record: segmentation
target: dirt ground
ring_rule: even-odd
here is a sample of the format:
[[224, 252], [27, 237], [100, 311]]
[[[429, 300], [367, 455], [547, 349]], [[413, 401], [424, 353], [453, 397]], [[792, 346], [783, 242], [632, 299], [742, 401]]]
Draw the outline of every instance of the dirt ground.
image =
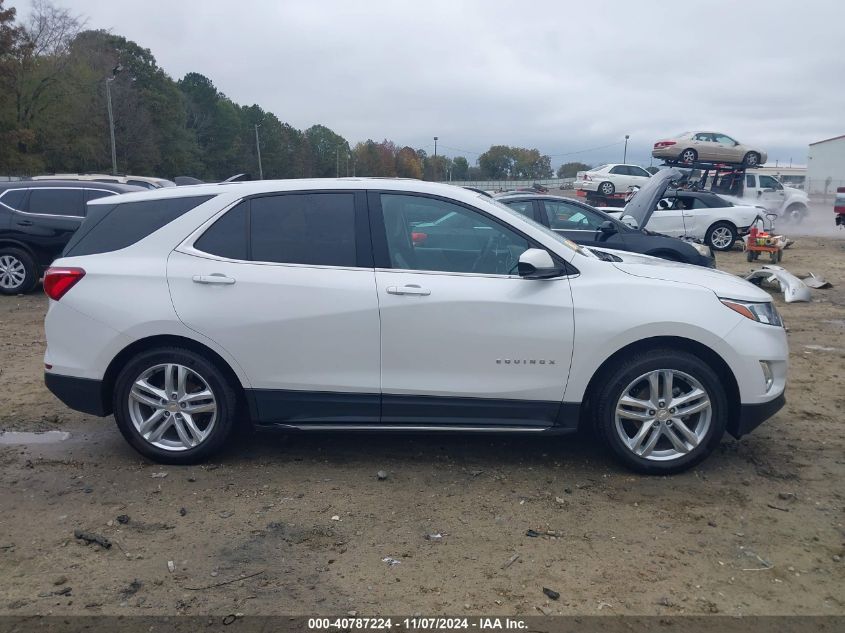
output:
[[[42, 293], [0, 299], [0, 430], [22, 432], [66, 431], [66, 440], [55, 433], [19, 439], [12, 433], [0, 439], [0, 614], [347, 614], [636, 614], [845, 614], [845, 435], [843, 428], [845, 361], [845, 235], [835, 231], [830, 218], [825, 237], [798, 237], [782, 262], [790, 271], [823, 273], [836, 287], [813, 292], [813, 303], [785, 305], [777, 292], [774, 297], [790, 330], [791, 364], [787, 407], [742, 442], [726, 437], [718, 451], [697, 470], [669, 478], [638, 477], [616, 466], [588, 436], [556, 439], [386, 435], [244, 435], [214, 463], [191, 467], [163, 467], [144, 461], [125, 444], [111, 418], [99, 419], [67, 410], [42, 384], [43, 317], [48, 302]], [[750, 269], [741, 251], [718, 256], [719, 266], [736, 274]], [[109, 549], [74, 538], [74, 530], [97, 533], [113, 543]], [[553, 531], [555, 536], [528, 537], [526, 530]], [[544, 586], [561, 593], [556, 602], [543, 595]]]

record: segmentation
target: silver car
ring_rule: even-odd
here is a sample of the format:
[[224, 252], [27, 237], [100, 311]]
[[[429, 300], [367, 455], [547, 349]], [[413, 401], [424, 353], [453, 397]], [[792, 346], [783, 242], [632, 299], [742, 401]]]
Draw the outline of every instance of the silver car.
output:
[[767, 160], [767, 153], [761, 149], [743, 144], [724, 134], [712, 132], [686, 132], [674, 137], [656, 142], [653, 147], [652, 156], [665, 160], [678, 161], [685, 164], [689, 164], [699, 161], [718, 162], [742, 164], [752, 168], [764, 164]]

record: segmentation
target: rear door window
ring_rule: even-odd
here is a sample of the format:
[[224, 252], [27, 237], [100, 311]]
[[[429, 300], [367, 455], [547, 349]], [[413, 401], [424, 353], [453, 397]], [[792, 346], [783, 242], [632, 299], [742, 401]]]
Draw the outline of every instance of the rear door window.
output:
[[355, 218], [355, 198], [353, 193], [344, 192], [331, 193], [284, 194], [250, 199], [250, 237], [251, 259], [256, 261], [297, 264], [356, 267]]
[[116, 193], [111, 191], [90, 189], [86, 191], [87, 201], [91, 201], [100, 198], [108, 196], [116, 195]]
[[220, 257], [237, 260], [249, 260], [248, 247], [248, 215], [249, 201], [243, 201], [228, 211], [221, 217], [195, 241], [194, 248], [200, 251]]
[[46, 215], [71, 216], [81, 217], [85, 215], [84, 192], [82, 188], [65, 189], [57, 188], [32, 188], [27, 211], [30, 213]]

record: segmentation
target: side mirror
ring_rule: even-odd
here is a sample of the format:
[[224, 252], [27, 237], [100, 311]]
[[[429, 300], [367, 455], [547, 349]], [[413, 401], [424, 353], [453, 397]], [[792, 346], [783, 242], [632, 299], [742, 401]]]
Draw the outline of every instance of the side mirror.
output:
[[604, 237], [609, 237], [614, 234], [618, 232], [616, 226], [613, 222], [609, 220], [605, 220], [599, 225], [598, 230]]
[[757, 196], [761, 196], [763, 191], [758, 189], [757, 194]]
[[530, 279], [542, 279], [560, 276], [561, 272], [560, 268], [556, 266], [550, 254], [544, 249], [529, 248], [520, 255], [518, 262], [518, 274], [522, 277]]

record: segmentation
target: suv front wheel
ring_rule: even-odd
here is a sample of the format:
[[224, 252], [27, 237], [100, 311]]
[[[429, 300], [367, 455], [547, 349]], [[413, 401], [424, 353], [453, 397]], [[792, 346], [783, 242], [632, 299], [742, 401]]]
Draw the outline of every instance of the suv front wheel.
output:
[[717, 376], [711, 368], [697, 357], [686, 352], [666, 350], [653, 350], [620, 364], [600, 388], [596, 410], [596, 424], [601, 435], [616, 457], [628, 467], [645, 474], [671, 474], [685, 470], [704, 460], [719, 443], [725, 430], [728, 407], [726, 395]]
[[0, 294], [7, 295], [21, 294], [31, 291], [36, 285], [40, 276], [38, 266], [33, 257], [25, 251], [17, 248], [7, 247], [0, 247]]
[[190, 350], [175, 348], [161, 348], [142, 352], [131, 360], [120, 373], [115, 383], [113, 398], [113, 408], [118, 427], [125, 438], [139, 453], [156, 462], [172, 464], [188, 464], [200, 462], [222, 448], [233, 428], [238, 410], [236, 394], [222, 372], [206, 358]]

